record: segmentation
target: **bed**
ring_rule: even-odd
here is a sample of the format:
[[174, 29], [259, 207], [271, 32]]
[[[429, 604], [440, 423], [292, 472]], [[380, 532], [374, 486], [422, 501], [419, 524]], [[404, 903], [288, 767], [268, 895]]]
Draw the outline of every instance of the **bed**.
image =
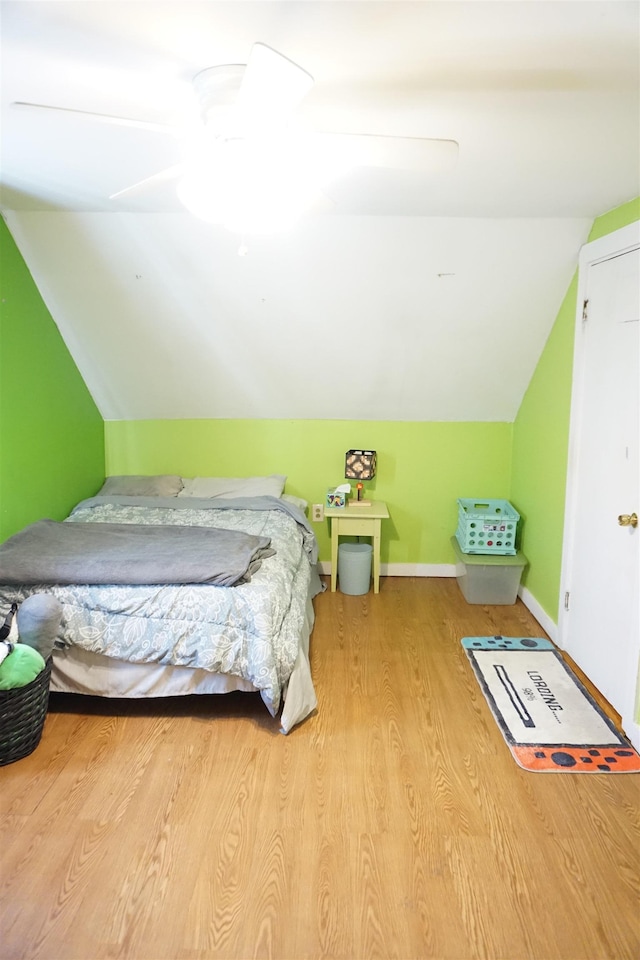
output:
[[[272, 717], [278, 717], [284, 734], [314, 711], [317, 703], [309, 665], [309, 642], [314, 620], [313, 599], [323, 588], [317, 570], [317, 541], [305, 515], [305, 502], [283, 493], [285, 476], [241, 478], [188, 478], [164, 475], [159, 477], [109, 477], [98, 495], [79, 503], [64, 522], [41, 521], [0, 545], [0, 614], [33, 593], [52, 593], [62, 604], [63, 614], [53, 657], [51, 691], [119, 698], [159, 697], [225, 693], [236, 690], [258, 692]], [[97, 554], [75, 556], [77, 541], [102, 544]], [[182, 574], [181, 559], [192, 562]], [[117, 544], [114, 564], [110, 537]], [[193, 561], [202, 551], [202, 564]]]

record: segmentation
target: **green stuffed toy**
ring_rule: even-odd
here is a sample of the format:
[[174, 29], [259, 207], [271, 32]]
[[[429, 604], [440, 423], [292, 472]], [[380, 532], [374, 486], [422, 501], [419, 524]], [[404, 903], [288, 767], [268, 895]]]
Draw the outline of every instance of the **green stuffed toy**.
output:
[[0, 690], [9, 690], [25, 686], [33, 681], [45, 667], [45, 662], [41, 654], [33, 648], [25, 644], [18, 643], [0, 664]]

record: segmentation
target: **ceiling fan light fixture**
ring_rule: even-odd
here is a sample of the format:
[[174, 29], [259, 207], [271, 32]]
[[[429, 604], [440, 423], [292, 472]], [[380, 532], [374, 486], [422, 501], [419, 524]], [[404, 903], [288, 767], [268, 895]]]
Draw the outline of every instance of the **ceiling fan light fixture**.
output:
[[232, 232], [242, 236], [277, 233], [289, 229], [303, 212], [292, 202], [287, 203], [285, 198], [266, 193], [258, 195], [237, 185], [224, 184], [210, 180], [204, 182], [185, 176], [178, 184], [178, 196], [188, 211], [198, 218], [206, 222], [221, 225]]
[[335, 170], [320, 153], [311, 149], [312, 143], [296, 137], [274, 136], [258, 138], [217, 139], [211, 143], [188, 164], [177, 188], [179, 199], [192, 214], [208, 222], [221, 224], [234, 232], [248, 235], [273, 233], [289, 229], [318, 198], [322, 188], [335, 174]]
[[244, 236], [282, 232], [292, 227], [308, 206], [308, 199], [294, 193], [243, 184], [239, 181], [225, 183], [211, 178], [199, 179], [186, 174], [179, 183], [177, 189], [179, 198], [188, 211], [198, 218], [210, 223], [219, 224], [232, 232]]

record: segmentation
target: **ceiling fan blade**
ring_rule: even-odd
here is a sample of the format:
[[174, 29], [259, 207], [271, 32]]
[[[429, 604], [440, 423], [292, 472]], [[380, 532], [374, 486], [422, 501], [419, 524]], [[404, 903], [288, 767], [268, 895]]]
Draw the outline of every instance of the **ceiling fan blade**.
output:
[[264, 44], [256, 42], [252, 48], [248, 63], [244, 71], [236, 103], [236, 107], [248, 130], [252, 132], [270, 132], [286, 123], [292, 112], [312, 87], [314, 80], [310, 74], [291, 60]]
[[154, 132], [169, 133], [178, 133], [177, 129], [171, 125], [130, 118], [119, 117], [92, 112], [57, 106], [19, 101], [12, 102], [12, 107], [69, 114], [90, 118], [102, 123], [142, 129]]
[[316, 135], [330, 150], [341, 153], [354, 166], [381, 167], [427, 173], [443, 172], [452, 168], [457, 161], [459, 146], [457, 142], [452, 140], [358, 134], [322, 133]]
[[177, 164], [161, 171], [131, 185], [109, 196], [109, 200], [114, 200], [124, 196], [134, 194], [162, 182], [179, 177], [182, 173], [184, 169], [184, 164]]

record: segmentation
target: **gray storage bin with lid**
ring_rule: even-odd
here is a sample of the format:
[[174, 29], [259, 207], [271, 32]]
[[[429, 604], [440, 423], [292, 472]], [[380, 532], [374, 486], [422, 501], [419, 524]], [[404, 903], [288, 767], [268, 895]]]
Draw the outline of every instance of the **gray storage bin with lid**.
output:
[[496, 555], [472, 555], [463, 553], [456, 537], [451, 537], [451, 543], [456, 556], [456, 578], [461, 591], [466, 601], [471, 604], [485, 604], [506, 605], [516, 603], [521, 577], [528, 560], [520, 550], [514, 556]]
[[351, 595], [359, 595], [367, 593], [370, 587], [372, 560], [372, 545], [367, 543], [347, 543], [339, 544], [338, 553], [338, 576], [340, 592]]

